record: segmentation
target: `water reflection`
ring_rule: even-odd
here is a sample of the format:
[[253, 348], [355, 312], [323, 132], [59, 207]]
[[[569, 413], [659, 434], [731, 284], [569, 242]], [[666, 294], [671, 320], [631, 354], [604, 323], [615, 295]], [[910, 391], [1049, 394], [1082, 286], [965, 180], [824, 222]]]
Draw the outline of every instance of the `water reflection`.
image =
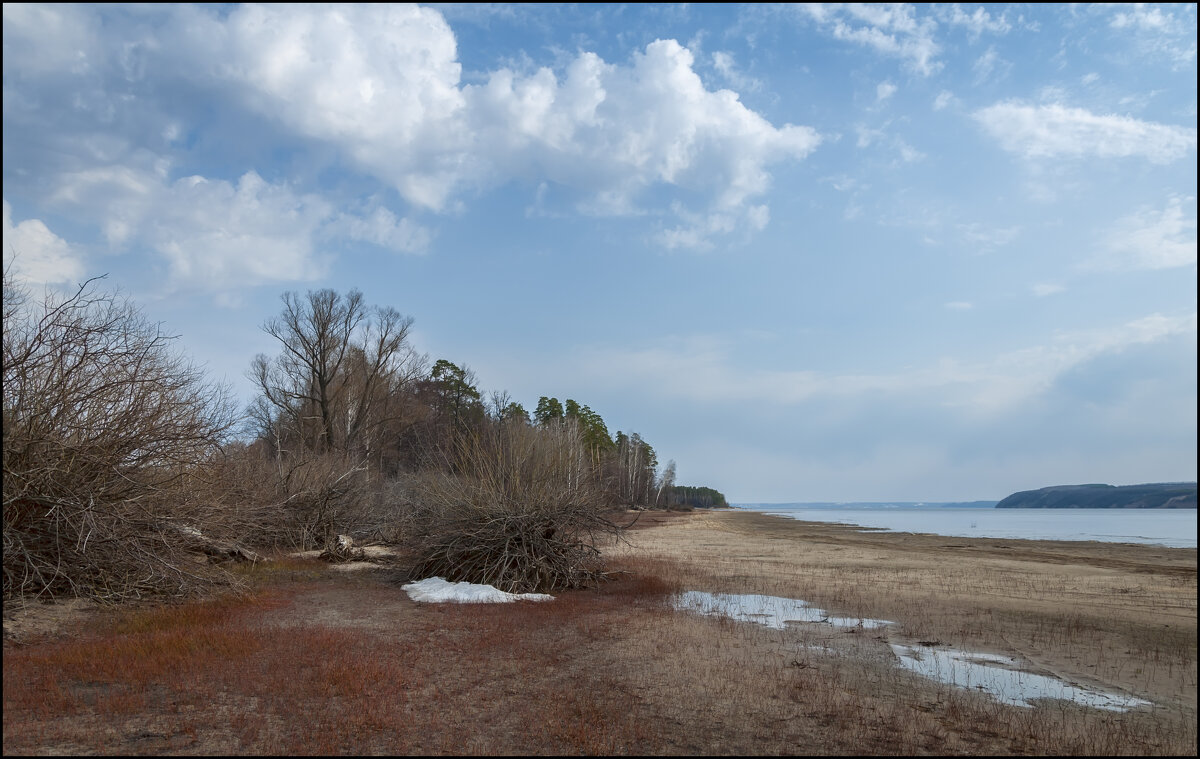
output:
[[[977, 689], [1004, 703], [1030, 708], [1037, 699], [1062, 699], [1101, 709], [1121, 711], [1151, 703], [1137, 698], [1095, 691], [1071, 685], [1058, 679], [1019, 670], [1015, 659], [1006, 656], [959, 651], [951, 649], [889, 644], [901, 666], [928, 678], [961, 687]], [[790, 623], [826, 624], [842, 628], [876, 629], [893, 623], [885, 620], [835, 616], [802, 600], [755, 594], [717, 594], [699, 591], [687, 591], [672, 597], [675, 609], [759, 624], [775, 629], [783, 629]]]
[[872, 629], [893, 623], [885, 620], [832, 616], [825, 610], [812, 606], [801, 600], [754, 594], [715, 594], [698, 591], [687, 591], [676, 597], [674, 604], [676, 609], [696, 612], [707, 615], [723, 616], [740, 621], [753, 622], [777, 629], [783, 629], [788, 622], [823, 623], [838, 627], [860, 627], [866, 629]]
[[1015, 659], [998, 655], [972, 653], [948, 649], [919, 648], [890, 644], [902, 666], [928, 678], [962, 687], [982, 690], [1001, 702], [1021, 706], [1033, 706], [1033, 700], [1045, 698], [1062, 699], [1101, 709], [1122, 711], [1151, 703], [1137, 698], [1094, 691], [1074, 686], [1057, 679], [1018, 670]]

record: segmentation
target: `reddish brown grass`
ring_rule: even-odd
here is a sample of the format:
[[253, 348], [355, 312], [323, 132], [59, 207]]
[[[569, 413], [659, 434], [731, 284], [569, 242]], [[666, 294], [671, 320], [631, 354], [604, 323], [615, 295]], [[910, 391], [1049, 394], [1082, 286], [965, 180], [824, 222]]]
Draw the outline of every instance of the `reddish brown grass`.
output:
[[596, 590], [563, 593], [554, 602], [483, 605], [420, 605], [411, 603], [388, 572], [316, 575], [309, 564], [255, 574], [252, 594], [181, 605], [101, 614], [74, 638], [17, 646], [5, 642], [3, 753], [440, 754], [844, 754], [997, 753], [1042, 754], [1195, 753], [1195, 712], [1104, 713], [1058, 704], [1031, 709], [1003, 705], [978, 694], [933, 684], [871, 657], [822, 655], [808, 646], [830, 644], [847, 653], [882, 645], [863, 634], [782, 630], [673, 612], [666, 597], [685, 586], [685, 571], [667, 559], [630, 556], [613, 566], [613, 579]]

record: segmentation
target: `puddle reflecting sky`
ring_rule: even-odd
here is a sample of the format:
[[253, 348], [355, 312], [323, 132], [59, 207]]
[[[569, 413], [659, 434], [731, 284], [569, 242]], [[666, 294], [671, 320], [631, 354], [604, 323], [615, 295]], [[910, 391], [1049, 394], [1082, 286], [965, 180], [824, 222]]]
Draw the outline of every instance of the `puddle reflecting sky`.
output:
[[1033, 706], [1033, 700], [1041, 698], [1065, 699], [1088, 706], [1115, 711], [1122, 711], [1151, 703], [1137, 698], [1085, 689], [1070, 685], [1058, 679], [1012, 669], [1016, 660], [1005, 656], [971, 653], [949, 649], [917, 648], [891, 644], [892, 649], [902, 666], [928, 678], [962, 687], [982, 690], [1002, 702], [1020, 706]]
[[861, 627], [865, 629], [873, 629], [892, 623], [884, 620], [831, 616], [825, 610], [811, 606], [806, 601], [765, 595], [747, 594], [715, 594], [698, 591], [687, 591], [676, 597], [674, 604], [676, 609], [696, 612], [708, 615], [729, 617], [736, 620], [753, 622], [777, 629], [783, 629], [788, 622], [823, 623], [838, 627]]
[[[961, 687], [979, 689], [1004, 703], [1030, 708], [1036, 699], [1051, 698], [1069, 700], [1086, 706], [1115, 711], [1122, 711], [1151, 703], [1137, 698], [1080, 688], [1054, 678], [1016, 670], [1016, 660], [1010, 657], [927, 647], [913, 647], [889, 644], [901, 666], [928, 678]], [[775, 629], [782, 629], [790, 623], [828, 624], [836, 627], [874, 629], [893, 623], [884, 620], [835, 616], [802, 600], [755, 594], [718, 594], [688, 590], [672, 598], [675, 609], [759, 624]]]

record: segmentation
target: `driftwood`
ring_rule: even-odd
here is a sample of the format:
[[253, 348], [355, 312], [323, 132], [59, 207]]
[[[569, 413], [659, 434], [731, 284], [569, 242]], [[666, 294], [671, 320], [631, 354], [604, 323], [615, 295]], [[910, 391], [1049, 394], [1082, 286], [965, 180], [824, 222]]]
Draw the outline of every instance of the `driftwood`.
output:
[[256, 563], [264, 561], [264, 557], [249, 549], [235, 543], [218, 540], [205, 536], [198, 530], [192, 527], [184, 525], [172, 525], [183, 538], [187, 548], [204, 554], [211, 563], [229, 562], [245, 562]]
[[333, 563], [342, 563], [352, 561], [363, 561], [368, 560], [367, 554], [363, 549], [354, 547], [354, 543], [350, 536], [339, 534], [333, 539], [329, 541], [319, 556], [322, 560]]
[[203, 546], [202, 551], [208, 556], [211, 561], [218, 562], [228, 561], [256, 563], [264, 559], [249, 549], [240, 546], [213, 541]]

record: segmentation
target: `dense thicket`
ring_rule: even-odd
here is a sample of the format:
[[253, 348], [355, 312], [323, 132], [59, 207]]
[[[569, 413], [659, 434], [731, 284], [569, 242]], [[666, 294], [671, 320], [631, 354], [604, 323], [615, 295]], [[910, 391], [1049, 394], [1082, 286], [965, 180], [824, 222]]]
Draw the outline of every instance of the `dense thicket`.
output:
[[622, 509], [717, 505], [712, 490], [674, 487], [674, 461], [660, 467], [655, 450], [635, 432], [611, 432], [599, 414], [575, 400], [541, 396], [532, 415], [505, 392], [483, 393], [472, 370], [444, 359], [430, 363], [408, 341], [413, 320], [390, 308], [367, 305], [358, 290], [342, 293], [327, 289], [283, 295], [280, 314], [261, 325], [278, 346], [274, 355], [256, 355], [247, 372], [259, 391], [240, 421], [244, 440], [228, 438], [237, 419], [224, 392], [171, 350], [172, 340], [127, 302], [87, 284], [72, 296], [36, 304], [6, 275], [4, 307], [4, 596], [58, 594], [122, 597], [154, 590], [177, 593], [217, 577], [213, 569], [182, 551], [199, 543], [287, 550], [337, 547], [340, 535], [401, 541], [412, 551], [414, 575], [486, 582], [507, 590], [545, 590], [586, 584], [601, 576], [600, 550], [621, 532], [612, 515]]
[[115, 295], [98, 291], [93, 279], [66, 298], [50, 295], [36, 304], [7, 271], [4, 278], [3, 362], [3, 585], [5, 597], [71, 594], [115, 599], [162, 591], [181, 593], [212, 579], [212, 573], [184, 557], [179, 533], [204, 504], [197, 503], [192, 485], [200, 466], [215, 456], [234, 419], [226, 393], [173, 350], [173, 337], [147, 321], [135, 306]]
[[464, 442], [457, 458], [461, 471], [426, 471], [413, 477], [406, 517], [409, 524], [405, 534], [416, 557], [414, 574], [421, 577], [433, 576], [490, 584], [512, 593], [582, 586], [601, 576], [600, 549], [620, 532], [591, 469], [580, 425], [570, 423], [538, 429], [520, 421], [496, 424], [489, 435], [473, 437]]

